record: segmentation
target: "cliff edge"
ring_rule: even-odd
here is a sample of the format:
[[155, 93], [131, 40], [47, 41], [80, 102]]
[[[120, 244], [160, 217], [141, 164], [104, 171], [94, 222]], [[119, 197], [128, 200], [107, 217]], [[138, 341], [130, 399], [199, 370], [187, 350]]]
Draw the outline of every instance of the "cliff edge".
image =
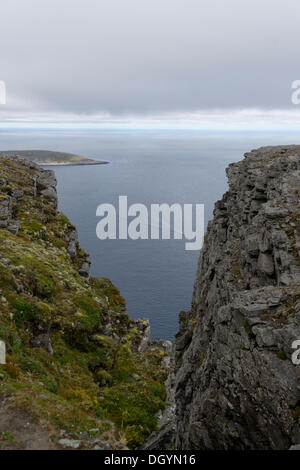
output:
[[191, 308], [189, 312], [180, 312], [180, 328], [175, 340], [175, 380], [174, 387], [176, 410], [176, 448], [181, 449], [285, 449], [300, 442], [300, 365], [295, 365], [291, 359], [293, 352], [292, 343], [300, 338], [300, 250], [299, 211], [300, 146], [266, 147], [247, 153], [242, 161], [230, 165], [227, 170], [229, 190], [215, 205], [213, 220], [209, 223], [199, 261]]
[[[51, 449], [55, 448], [86, 449], [123, 449], [137, 447], [157, 426], [157, 413], [164, 409], [166, 396], [164, 384], [167, 373], [165, 361], [168, 354], [164, 342], [151, 343], [149, 322], [145, 320], [131, 320], [126, 312], [125, 302], [117, 288], [107, 279], [90, 277], [90, 258], [79, 244], [76, 229], [67, 218], [57, 210], [56, 178], [54, 173], [18, 156], [1, 155], [0, 160], [0, 342], [0, 449]], [[6, 345], [6, 357], [2, 345]]]

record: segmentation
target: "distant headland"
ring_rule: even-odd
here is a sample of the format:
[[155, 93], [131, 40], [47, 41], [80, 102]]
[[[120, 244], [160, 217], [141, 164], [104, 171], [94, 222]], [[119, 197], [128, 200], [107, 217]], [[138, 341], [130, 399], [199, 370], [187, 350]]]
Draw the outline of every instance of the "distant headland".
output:
[[37, 164], [44, 166], [59, 166], [92, 165], [97, 165], [110, 163], [106, 161], [95, 160], [81, 156], [75, 154], [62, 152], [43, 150], [6, 150], [0, 152], [6, 155], [18, 155], [22, 157], [27, 158]]

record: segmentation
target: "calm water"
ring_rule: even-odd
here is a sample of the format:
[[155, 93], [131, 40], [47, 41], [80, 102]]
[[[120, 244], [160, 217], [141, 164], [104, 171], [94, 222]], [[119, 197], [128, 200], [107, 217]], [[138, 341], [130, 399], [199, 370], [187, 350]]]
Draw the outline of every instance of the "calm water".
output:
[[151, 132], [147, 131], [103, 132], [23, 132], [0, 132], [0, 149], [44, 149], [71, 152], [102, 160], [107, 160], [111, 163], [107, 165], [80, 167], [56, 167], [55, 171], [58, 181], [59, 207], [78, 228], [80, 243], [90, 253], [92, 261], [92, 275], [109, 277], [121, 291], [127, 302], [128, 313], [134, 318], [145, 317], [151, 320], [152, 336], [171, 339], [177, 330], [177, 317], [180, 310], [189, 308], [199, 253], [195, 251], [184, 251], [185, 240], [137, 240], [111, 240], [101, 241], [97, 239], [95, 230], [98, 220], [95, 215], [97, 206], [102, 203], [113, 203], [117, 208], [119, 195], [127, 195], [129, 204], [142, 203], [148, 206], [152, 203], [204, 203], [206, 222], [211, 218], [214, 202], [221, 197], [227, 187], [225, 168], [231, 162], [239, 160], [244, 152], [262, 145], [300, 143], [298, 135], [278, 134], [274, 135], [229, 133], [225, 135], [190, 132]]

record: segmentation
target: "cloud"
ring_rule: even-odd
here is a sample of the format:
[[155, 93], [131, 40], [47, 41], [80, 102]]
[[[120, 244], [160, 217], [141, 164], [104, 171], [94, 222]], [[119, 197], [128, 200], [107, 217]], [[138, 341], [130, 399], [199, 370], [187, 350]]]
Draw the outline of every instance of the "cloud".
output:
[[298, 78], [298, 57], [300, 4], [299, 0], [286, 0], [282, 3], [271, 0], [170, 0], [42, 0], [2, 0], [0, 12], [2, 20], [0, 34], [1, 80], [5, 80], [7, 88], [7, 115], [22, 113], [36, 114], [93, 116], [105, 114], [117, 117], [131, 115], [139, 116], [182, 113], [187, 114], [207, 109], [283, 109], [291, 107], [290, 88], [292, 81]]
[[193, 112], [173, 113], [140, 115], [129, 114], [116, 116], [108, 113], [92, 114], [50, 113], [41, 113], [33, 114], [13, 112], [9, 115], [0, 113], [0, 129], [59, 129], [100, 130], [113, 129], [117, 130], [124, 129], [138, 129], [177, 130], [181, 129], [203, 131], [287, 131], [291, 132], [300, 131], [300, 107], [296, 107], [292, 110], [288, 109], [267, 110], [261, 109], [225, 109], [213, 110], [209, 109]]

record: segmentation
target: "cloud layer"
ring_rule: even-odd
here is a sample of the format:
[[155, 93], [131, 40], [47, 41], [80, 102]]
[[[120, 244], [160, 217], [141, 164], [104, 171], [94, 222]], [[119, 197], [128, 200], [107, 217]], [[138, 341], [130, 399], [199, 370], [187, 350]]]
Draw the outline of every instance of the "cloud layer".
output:
[[16, 118], [23, 113], [28, 116], [49, 115], [77, 115], [85, 119], [99, 115], [124, 117], [130, 115], [143, 117], [162, 114], [191, 115], [199, 110], [232, 109], [292, 109], [290, 88], [293, 80], [299, 78], [298, 46], [300, 41], [300, 0], [274, 1], [270, 0], [107, 0], [2, 0], [0, 13], [2, 19], [0, 33], [0, 79], [5, 80], [7, 88], [7, 105], [0, 114]]

